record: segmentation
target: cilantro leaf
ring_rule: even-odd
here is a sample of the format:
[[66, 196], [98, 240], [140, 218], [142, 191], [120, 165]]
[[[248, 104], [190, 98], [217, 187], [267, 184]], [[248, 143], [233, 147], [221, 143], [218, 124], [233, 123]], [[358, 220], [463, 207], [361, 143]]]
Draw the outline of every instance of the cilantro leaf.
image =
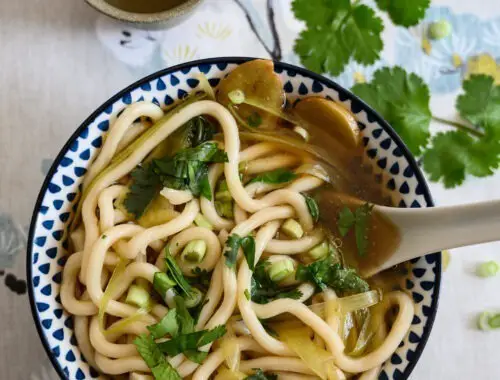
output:
[[172, 336], [176, 336], [178, 332], [179, 328], [179, 324], [177, 320], [177, 311], [174, 307], [174, 309], [169, 310], [169, 311], [162, 319], [159, 323], [153, 325], [147, 326], [147, 328], [153, 337], [153, 338], [157, 339], [165, 337], [168, 334]]
[[352, 57], [361, 64], [373, 64], [378, 58], [383, 46], [381, 35], [383, 28], [382, 21], [369, 6], [352, 4], [349, 0], [293, 0], [292, 9], [296, 17], [306, 23], [307, 29], [301, 32], [295, 43], [294, 50], [300, 57], [303, 64], [311, 70], [321, 72], [327, 72], [333, 75], [339, 75]]
[[151, 335], [141, 334], [134, 341], [137, 351], [152, 371], [153, 375], [156, 380], [182, 380], [181, 376], [178, 373], [168, 362]]
[[358, 208], [357, 207], [353, 213], [346, 205], [342, 208], [338, 216], [338, 228], [341, 236], [344, 237], [354, 228], [355, 238], [359, 256], [365, 256], [368, 246], [368, 223], [370, 219], [373, 205], [366, 203]]
[[429, 127], [432, 116], [429, 107], [429, 89], [420, 77], [414, 74], [409, 74], [399, 67], [383, 68], [375, 72], [372, 82], [356, 84], [352, 89], [353, 92], [375, 108], [393, 127], [401, 137], [413, 154], [419, 155], [427, 144], [430, 136]]
[[438, 134], [432, 138], [432, 146], [424, 153], [423, 162], [425, 171], [430, 175], [430, 179], [434, 181], [442, 180], [445, 187], [450, 188], [462, 184], [467, 174], [479, 177], [484, 177], [493, 174], [493, 170], [498, 168], [500, 163], [500, 86], [494, 84], [494, 78], [483, 75], [473, 75], [463, 83], [464, 93], [458, 97], [456, 105], [458, 111], [463, 118], [474, 124], [474, 128], [465, 126], [460, 129]]
[[226, 249], [224, 255], [226, 258], [226, 265], [232, 268], [235, 266], [239, 249], [241, 247], [249, 267], [252, 271], [254, 269], [255, 253], [255, 239], [251, 236], [247, 236], [243, 238], [236, 234], [231, 234], [228, 238], [226, 242]]
[[366, 255], [368, 247], [368, 229], [372, 211], [374, 206], [366, 202], [363, 206], [357, 208], [355, 212], [355, 237], [356, 243], [358, 250], [358, 255], [362, 257]]
[[200, 353], [197, 349], [220, 338], [226, 333], [226, 329], [224, 325], [220, 325], [210, 330], [203, 330], [185, 334], [179, 335], [167, 341], [159, 343], [157, 345], [160, 351], [172, 357], [181, 353], [185, 353], [192, 360], [199, 363], [206, 358], [206, 353]]
[[255, 373], [246, 377], [244, 380], [277, 380], [278, 378], [279, 377], [275, 374], [271, 373], [264, 373], [262, 369], [256, 369]]
[[178, 286], [186, 296], [191, 297], [191, 286], [186, 280], [181, 270], [175, 260], [170, 254], [168, 244], [165, 248], [165, 259], [167, 268], [172, 278]]
[[304, 197], [309, 211], [315, 223], [319, 220], [319, 208], [317, 202], [311, 197], [306, 194], [302, 193]]
[[333, 255], [329, 255], [327, 258], [314, 262], [306, 266], [301, 264], [298, 268], [296, 274], [296, 279], [300, 281], [310, 281], [316, 284], [319, 288], [324, 289], [328, 287], [332, 288], [337, 292], [361, 293], [369, 290], [369, 284], [359, 276], [353, 268], [343, 268], [340, 263], [338, 263]]
[[255, 257], [255, 240], [252, 236], [248, 236], [244, 238], [242, 238], [240, 243], [250, 270], [254, 271]]
[[262, 261], [256, 265], [253, 274], [251, 284], [251, 293], [250, 297], [252, 301], [260, 304], [264, 304], [276, 299], [283, 298], [299, 299], [303, 294], [295, 287], [288, 287], [286, 288], [280, 287], [274, 282], [269, 279], [266, 268], [270, 265], [270, 261]]
[[281, 168], [275, 170], [263, 173], [258, 175], [251, 180], [250, 183], [257, 182], [261, 182], [271, 184], [278, 184], [285, 183], [289, 182], [298, 176], [292, 171]]
[[201, 195], [211, 200], [211, 191], [208, 179], [208, 163], [227, 162], [228, 158], [226, 153], [218, 148], [217, 144], [213, 142], [204, 142], [195, 147], [183, 149], [179, 151], [172, 157], [168, 156], [158, 159], [154, 159], [151, 163], [144, 167], [139, 167], [132, 172], [132, 177], [133, 181], [124, 203], [127, 210], [138, 218], [142, 215], [151, 202], [159, 193], [163, 186], [179, 190], [189, 189], [195, 197]]
[[124, 205], [129, 213], [133, 214], [137, 219], [140, 218], [152, 201], [159, 193], [162, 187], [161, 179], [155, 174], [153, 165], [144, 166], [139, 166], [131, 172], [132, 181], [133, 181], [129, 191], [124, 201]]
[[177, 313], [177, 320], [179, 327], [179, 332], [182, 334], [186, 334], [190, 333], [194, 331], [194, 320], [185, 305], [185, 302], [183, 298], [177, 295], [174, 299], [176, 307]]
[[241, 237], [239, 235], [235, 234], [231, 234], [228, 238], [226, 242], [225, 248], [224, 255], [226, 258], [226, 266], [233, 268], [235, 267], [239, 248], [240, 248], [241, 241]]
[[407, 27], [416, 25], [420, 20], [424, 18], [426, 10], [430, 7], [430, 0], [375, 0], [380, 9], [388, 12], [391, 19], [395, 24]]
[[341, 209], [341, 210], [338, 217], [338, 225], [337, 225], [340, 233], [343, 238], [355, 224], [355, 217], [351, 210], [346, 206]]
[[469, 121], [476, 126], [484, 130], [486, 134], [498, 138], [500, 135], [500, 85], [495, 85], [494, 80], [491, 76], [481, 75], [474, 75], [463, 82], [464, 93], [458, 97], [456, 106], [461, 116]]
[[437, 181], [442, 180], [445, 187], [450, 188], [462, 184], [467, 173], [479, 177], [484, 177], [492, 174], [494, 169], [498, 168], [499, 164], [500, 144], [496, 141], [483, 139], [477, 140], [467, 134], [460, 131], [450, 131], [443, 133], [439, 133], [432, 139], [432, 147], [426, 151], [423, 157], [423, 163], [425, 171], [429, 174], [431, 181]]

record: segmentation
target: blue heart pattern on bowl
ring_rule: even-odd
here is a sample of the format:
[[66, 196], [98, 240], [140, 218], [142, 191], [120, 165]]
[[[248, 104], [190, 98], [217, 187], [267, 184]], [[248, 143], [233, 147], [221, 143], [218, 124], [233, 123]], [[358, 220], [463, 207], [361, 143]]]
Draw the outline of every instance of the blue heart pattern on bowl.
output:
[[[163, 107], [197, 89], [200, 82], [194, 79], [195, 74], [204, 73], [209, 79], [212, 86], [216, 86], [219, 80], [245, 59], [231, 58], [222, 58], [184, 64], [152, 75], [134, 84], [109, 100], [84, 122], [61, 151], [49, 173], [40, 193], [31, 226], [27, 268], [32, 308], [37, 327], [45, 347], [60, 376], [75, 379], [99, 378], [98, 374], [85, 363], [75, 339], [71, 317], [63, 310], [59, 296], [62, 268], [68, 248], [67, 231], [78, 202], [79, 188], [89, 162], [96, 156], [104, 135], [125, 105], [141, 100], [151, 101]], [[394, 202], [401, 207], [420, 207], [433, 206], [425, 183], [418, 167], [406, 148], [390, 127], [375, 113], [350, 93], [334, 83], [306, 70], [286, 64], [276, 63], [275, 70], [281, 77], [287, 96], [290, 100], [310, 95], [326, 97], [341, 103], [353, 112], [362, 131], [365, 148], [365, 161], [371, 164], [374, 178], [388, 189]], [[410, 332], [394, 354], [384, 365], [379, 379], [406, 379], [416, 364], [430, 332], [436, 311], [441, 272], [441, 256], [436, 254], [412, 261], [410, 270], [402, 284], [415, 301], [416, 311]]]

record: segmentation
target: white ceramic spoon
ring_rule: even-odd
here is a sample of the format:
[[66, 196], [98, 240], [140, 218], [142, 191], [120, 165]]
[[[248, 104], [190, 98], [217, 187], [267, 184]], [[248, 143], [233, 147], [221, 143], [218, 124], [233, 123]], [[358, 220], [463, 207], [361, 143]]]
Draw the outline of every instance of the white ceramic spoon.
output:
[[[500, 240], [500, 200], [482, 202], [462, 205], [426, 208], [400, 208], [375, 205], [373, 209], [373, 214], [381, 215], [391, 222], [399, 230], [400, 240], [398, 245], [384, 249], [382, 254], [359, 263], [362, 275], [368, 277], [393, 266], [409, 260], [446, 249], [456, 248], [464, 246]], [[354, 209], [365, 203], [359, 199], [343, 194], [326, 191], [319, 194], [318, 199], [321, 212], [320, 217], [328, 228], [337, 228], [339, 208], [350, 204]], [[388, 233], [393, 234], [397, 233], [391, 228]]]
[[384, 262], [365, 271], [365, 275], [369, 276], [400, 263], [428, 254], [448, 249], [500, 240], [500, 201], [496, 200], [462, 205], [427, 208], [399, 208], [379, 206], [373, 208], [386, 217], [399, 229], [401, 240], [399, 245], [391, 256]]

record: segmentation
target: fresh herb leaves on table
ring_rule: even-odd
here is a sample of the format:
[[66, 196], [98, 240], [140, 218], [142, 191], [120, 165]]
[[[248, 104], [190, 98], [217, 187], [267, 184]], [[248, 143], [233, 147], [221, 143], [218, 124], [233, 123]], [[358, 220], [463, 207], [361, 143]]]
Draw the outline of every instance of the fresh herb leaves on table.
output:
[[[382, 19], [378, 17], [374, 9], [355, 0], [294, 0], [292, 6], [295, 16], [306, 23], [306, 29], [301, 32], [295, 43], [295, 52], [300, 56], [302, 64], [312, 70], [337, 75], [343, 71], [351, 58], [359, 63], [367, 65], [372, 64], [379, 59], [383, 46], [381, 35], [384, 29]], [[409, 26], [415, 25], [424, 17], [426, 9], [430, 6], [430, 0], [376, 0], [379, 9], [388, 13], [391, 19], [396, 25]]]
[[[429, 105], [430, 100], [429, 89], [422, 79], [416, 75], [407, 73], [402, 67], [381, 68], [376, 72], [371, 83], [357, 83], [352, 91], [375, 108], [395, 129], [413, 153], [423, 158], [423, 167], [433, 181], [442, 181], [445, 187], [450, 188], [462, 184], [467, 174], [479, 177], [490, 176], [499, 165], [500, 145], [500, 86], [494, 84], [493, 78], [483, 75], [475, 75], [465, 80], [463, 86], [464, 94], [458, 98], [456, 106], [461, 117], [466, 120], [467, 124], [446, 120], [432, 115]], [[292, 8], [297, 18], [305, 22], [305, 28], [295, 43], [295, 52], [299, 55], [303, 65], [315, 71], [336, 75], [342, 72], [351, 59], [362, 64], [373, 64], [379, 57], [383, 46], [381, 35], [385, 25], [373, 9], [357, 0], [293, 0]], [[387, 13], [394, 24], [408, 27], [419, 24], [430, 4], [430, 0], [375, 0], [378, 10]], [[447, 124], [455, 129], [432, 136], [429, 127], [432, 120]]]
[[[401, 67], [379, 69], [370, 83], [361, 83], [354, 86], [352, 91], [373, 106], [395, 129], [415, 155], [422, 155], [424, 168], [434, 182], [441, 180], [446, 188], [450, 188], [462, 184], [467, 174], [479, 177], [489, 176], [500, 165], [500, 86], [494, 84], [493, 78], [485, 75], [473, 75], [463, 83], [464, 93], [458, 97], [456, 107], [461, 117], [470, 123], [469, 125], [442, 119], [432, 115], [429, 108], [430, 97], [427, 85], [415, 74], [408, 74]], [[433, 120], [450, 125], [455, 130], [439, 133], [431, 137], [428, 124]]]

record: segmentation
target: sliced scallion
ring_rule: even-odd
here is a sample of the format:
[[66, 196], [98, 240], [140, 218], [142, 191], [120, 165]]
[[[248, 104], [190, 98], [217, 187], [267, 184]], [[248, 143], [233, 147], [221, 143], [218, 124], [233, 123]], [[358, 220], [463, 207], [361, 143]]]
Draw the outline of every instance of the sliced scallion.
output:
[[481, 277], [492, 277], [496, 275], [500, 270], [500, 265], [495, 261], [489, 261], [479, 264], [476, 270], [476, 274]]
[[200, 263], [205, 256], [207, 248], [206, 241], [199, 239], [192, 241], [188, 243], [181, 254], [181, 258], [185, 261], [193, 263]]

